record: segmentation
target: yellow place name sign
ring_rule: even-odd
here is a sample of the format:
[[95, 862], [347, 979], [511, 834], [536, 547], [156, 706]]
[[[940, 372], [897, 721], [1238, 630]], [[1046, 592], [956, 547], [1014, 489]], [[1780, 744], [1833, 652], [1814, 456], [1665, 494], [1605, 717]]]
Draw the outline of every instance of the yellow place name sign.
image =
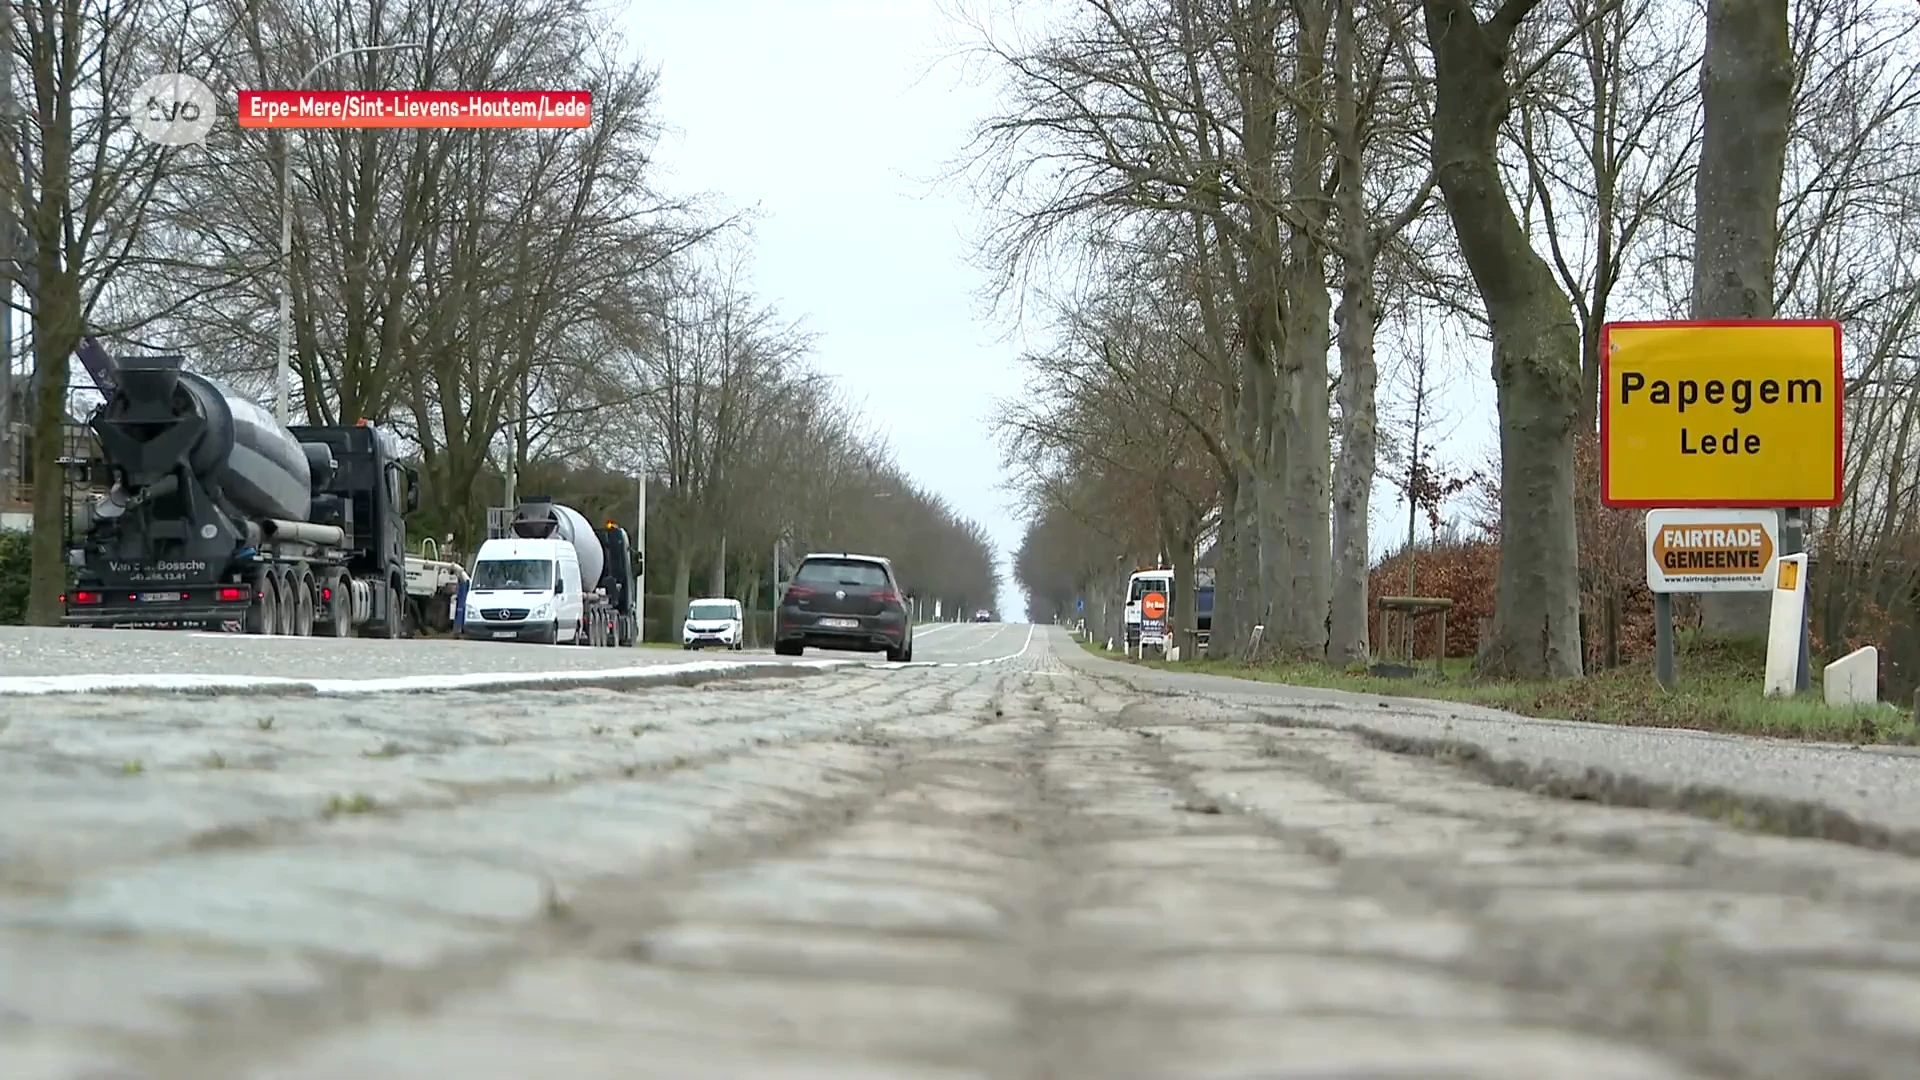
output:
[[1601, 360], [1602, 502], [1614, 507], [1827, 507], [1840, 502], [1843, 377], [1840, 324], [1828, 320], [1780, 321], [1617, 322], [1603, 326]]

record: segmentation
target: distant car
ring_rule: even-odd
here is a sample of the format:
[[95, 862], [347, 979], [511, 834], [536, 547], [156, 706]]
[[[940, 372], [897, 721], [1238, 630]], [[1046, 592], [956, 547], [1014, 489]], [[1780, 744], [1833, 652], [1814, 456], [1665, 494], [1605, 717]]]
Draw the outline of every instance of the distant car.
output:
[[990, 611], [982, 609], [975, 612], [973, 622], [992, 622], [992, 615]]
[[796, 570], [775, 614], [774, 651], [783, 656], [800, 656], [807, 647], [854, 651], [885, 651], [890, 662], [911, 662], [913, 653], [912, 619], [908, 606], [911, 597], [902, 592], [889, 560], [878, 556], [843, 553], [807, 555]]
[[728, 598], [703, 598], [691, 601], [683, 627], [683, 648], [690, 650], [716, 645], [734, 652], [744, 648], [744, 618], [741, 602]]

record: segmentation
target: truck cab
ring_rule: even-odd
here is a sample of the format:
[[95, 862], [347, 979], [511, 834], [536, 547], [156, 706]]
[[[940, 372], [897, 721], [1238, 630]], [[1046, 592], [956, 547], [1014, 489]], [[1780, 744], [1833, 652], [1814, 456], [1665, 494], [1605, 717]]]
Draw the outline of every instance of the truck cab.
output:
[[[1171, 644], [1171, 609], [1173, 600], [1174, 574], [1170, 568], [1161, 567], [1140, 570], [1130, 575], [1124, 610], [1125, 645], [1128, 652], [1141, 651], [1151, 648], [1163, 651]], [[1148, 611], [1150, 604], [1157, 610]]]
[[368, 591], [372, 609], [367, 630], [374, 636], [402, 636], [407, 618], [407, 538], [405, 517], [419, 506], [419, 479], [416, 471], [404, 465], [398, 442], [389, 430], [363, 420], [356, 426], [291, 426], [287, 429], [300, 443], [327, 445], [335, 461], [331, 476], [318, 485], [313, 498], [312, 521], [341, 526], [348, 535], [347, 571], [353, 579], [380, 584], [380, 588]]
[[527, 641], [550, 644], [579, 642], [584, 613], [584, 593], [576, 549], [570, 541], [556, 537], [534, 539], [513, 537], [486, 540], [476, 556], [467, 593], [463, 636], [470, 639]]

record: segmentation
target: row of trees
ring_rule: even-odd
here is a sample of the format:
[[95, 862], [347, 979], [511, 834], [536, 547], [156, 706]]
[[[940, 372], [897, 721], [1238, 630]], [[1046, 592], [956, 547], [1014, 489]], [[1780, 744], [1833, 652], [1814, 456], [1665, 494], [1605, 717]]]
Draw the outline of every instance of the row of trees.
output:
[[[1490, 354], [1499, 432], [1488, 533], [1500, 543], [1495, 608], [1477, 658], [1484, 673], [1567, 677], [1583, 672], [1579, 617], [1642, 572], [1637, 528], [1599, 507], [1593, 473], [1601, 324], [1621, 318], [1839, 318], [1849, 341], [1847, 503], [1812, 520], [1817, 577], [1850, 618], [1911, 590], [1920, 526], [1906, 446], [1917, 430], [1920, 201], [1920, 13], [1856, 0], [1503, 0], [1088, 0], [1042, 26], [980, 18], [979, 49], [1002, 76], [1005, 109], [982, 124], [967, 165], [995, 219], [980, 249], [1009, 300], [1036, 301], [1054, 332], [1052, 346], [1030, 359], [1031, 392], [999, 419], [1031, 521], [1016, 567], [1037, 608], [1119, 591], [1116, 576], [1138, 557], [1189, 560], [1197, 539], [1217, 544], [1216, 636], [1237, 643], [1258, 622], [1270, 649], [1347, 663], [1368, 658], [1369, 526], [1384, 457], [1403, 498], [1431, 506], [1468, 482], [1440, 476], [1414, 441], [1380, 429], [1378, 356], [1423, 364], [1431, 328], [1471, 334]], [[1709, 630], [1764, 633], [1763, 610], [1710, 597]]]
[[[671, 194], [660, 185], [656, 72], [633, 59], [608, 14], [584, 0], [136, 0], [112, 5], [50, 0], [16, 8], [10, 40], [21, 116], [0, 183], [20, 224], [16, 302], [31, 314], [35, 383], [34, 476], [55, 476], [73, 347], [89, 331], [116, 348], [183, 351], [197, 367], [267, 397], [274, 387], [283, 198], [291, 208], [292, 398], [296, 422], [341, 423], [367, 417], [393, 425], [416, 448], [424, 486], [415, 535], [453, 535], [462, 547], [483, 534], [484, 512], [536, 478], [650, 476], [650, 577], [668, 569], [679, 609], [698, 570], [757, 588], [775, 539], [887, 549], [924, 595], [964, 602], [994, 593], [993, 552], [978, 527], [905, 481], [886, 447], [811, 364], [814, 337], [754, 296], [746, 284], [751, 216], [721, 210], [712, 197]], [[589, 89], [594, 120], [587, 130], [333, 129], [293, 132], [238, 127], [230, 111], [240, 89], [297, 87], [401, 89]], [[184, 71], [212, 86], [225, 111], [203, 146], [172, 147], [142, 140], [132, 128], [135, 88], [154, 73]], [[35, 484], [34, 619], [53, 618], [61, 585], [59, 485]]]

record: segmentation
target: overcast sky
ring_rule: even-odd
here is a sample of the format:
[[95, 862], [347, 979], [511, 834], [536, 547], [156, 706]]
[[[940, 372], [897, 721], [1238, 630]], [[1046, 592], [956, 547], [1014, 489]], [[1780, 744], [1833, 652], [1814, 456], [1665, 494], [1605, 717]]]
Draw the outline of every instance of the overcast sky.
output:
[[[1022, 376], [1006, 326], [985, 320], [976, 296], [983, 277], [965, 261], [976, 213], [964, 198], [931, 183], [962, 150], [974, 123], [993, 112], [993, 97], [938, 59], [950, 51], [955, 33], [933, 0], [706, 0], [700, 4], [654, 0], [629, 7], [627, 34], [637, 53], [661, 70], [660, 115], [668, 128], [659, 157], [674, 190], [715, 192], [733, 207], [758, 207], [753, 278], [758, 293], [819, 335], [815, 358], [884, 429], [906, 472], [987, 528], [1000, 549], [1004, 580], [1000, 602], [1008, 618], [1020, 617], [1022, 602], [1009, 565], [1023, 530], [1010, 508], [987, 418], [995, 398], [1018, 392]], [[1475, 461], [1493, 442], [1484, 407], [1492, 405], [1482, 358], [1446, 358], [1455, 386], [1440, 410], [1453, 456]], [[1374, 549], [1404, 537], [1405, 513], [1384, 489], [1375, 498]], [[1391, 410], [1392, 379], [1382, 376], [1382, 408]]]

